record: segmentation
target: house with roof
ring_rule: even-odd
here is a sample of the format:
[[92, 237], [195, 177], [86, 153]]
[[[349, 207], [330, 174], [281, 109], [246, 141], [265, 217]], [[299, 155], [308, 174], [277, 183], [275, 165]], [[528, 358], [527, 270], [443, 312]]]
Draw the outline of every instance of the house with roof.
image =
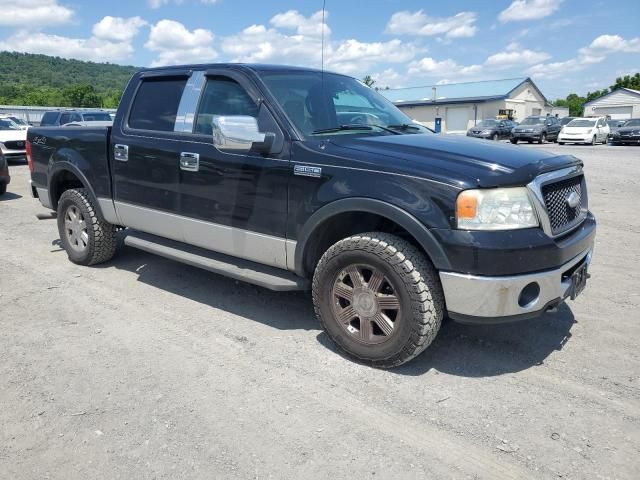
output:
[[441, 118], [442, 131], [449, 133], [463, 133], [483, 119], [494, 118], [508, 118], [518, 122], [531, 115], [552, 115], [563, 117], [568, 115], [568, 108], [553, 107], [531, 79], [522, 77], [508, 79], [435, 85], [416, 87], [380, 90], [379, 92], [391, 101], [411, 118], [432, 128], [434, 127], [436, 118]]
[[640, 91], [627, 88], [619, 88], [611, 92], [598, 98], [584, 104], [584, 116], [588, 117], [590, 116], [595, 117], [606, 116], [614, 120], [624, 120], [632, 118], [640, 118]]

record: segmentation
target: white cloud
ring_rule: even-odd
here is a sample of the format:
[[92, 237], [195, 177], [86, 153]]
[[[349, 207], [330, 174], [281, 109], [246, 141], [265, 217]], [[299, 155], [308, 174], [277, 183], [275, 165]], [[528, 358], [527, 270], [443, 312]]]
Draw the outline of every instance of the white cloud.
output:
[[[157, 9], [172, 2], [180, 6], [185, 0], [146, 0], [149, 7], [153, 9]], [[216, 4], [219, 0], [200, 0], [199, 3], [207, 5], [211, 5]]]
[[92, 30], [94, 37], [115, 42], [127, 42], [132, 40], [137, 34], [141, 27], [147, 25], [146, 21], [139, 17], [124, 18], [118, 17], [106, 16], [99, 22], [94, 25]]
[[[306, 18], [294, 9], [274, 16], [270, 21], [271, 27], [263, 25], [251, 25], [237, 34], [224, 38], [222, 42], [223, 51], [232, 57], [232, 61], [247, 62], [269, 62], [301, 65], [319, 68], [321, 64], [322, 50], [321, 34], [323, 26], [321, 10]], [[349, 39], [338, 42], [331, 41], [329, 28], [325, 25], [325, 44], [324, 48], [325, 68], [343, 73], [361, 75], [365, 74], [378, 63], [402, 63], [411, 60], [419, 49], [411, 44], [405, 44], [396, 38], [385, 42], [361, 42], [355, 39]]]
[[381, 72], [372, 74], [371, 77], [376, 81], [374, 87], [380, 88], [384, 88], [388, 87], [393, 88], [400, 88], [404, 85], [402, 82], [406, 80], [406, 77], [400, 74], [395, 70], [391, 68], [387, 68]]
[[421, 9], [415, 12], [403, 11], [394, 13], [390, 19], [386, 27], [386, 33], [424, 36], [443, 35], [448, 38], [473, 37], [477, 30], [475, 23], [477, 18], [477, 14], [473, 12], [461, 12], [451, 17], [443, 18], [435, 18], [427, 16]]
[[80, 38], [72, 38], [61, 36], [30, 32], [21, 30], [0, 43], [0, 50], [34, 53], [100, 62], [111, 61], [119, 61], [129, 58], [133, 52], [133, 48], [129, 42], [110, 42], [94, 37], [86, 39]]
[[152, 66], [179, 64], [192, 62], [201, 63], [214, 60], [218, 55], [213, 46], [214, 35], [211, 31], [204, 29], [189, 30], [180, 22], [165, 19], [161, 20], [151, 27], [148, 40], [145, 44], [146, 48], [158, 54], [157, 58], [152, 62]]
[[270, 22], [274, 27], [284, 29], [290, 29], [295, 30], [296, 34], [310, 36], [321, 36], [323, 25], [325, 30], [325, 36], [328, 36], [331, 32], [326, 23], [328, 15], [325, 11], [324, 25], [323, 22], [323, 11], [317, 11], [309, 17], [305, 17], [296, 10], [290, 10], [286, 12], [278, 14], [271, 18]]
[[605, 60], [608, 55], [616, 53], [640, 53], [640, 36], [627, 40], [618, 35], [601, 35], [593, 40], [589, 46], [579, 49], [577, 56], [566, 61], [549, 63], [542, 63], [532, 66], [528, 71], [529, 74], [537, 78], [547, 78], [551, 79], [561, 77], [568, 72], [579, 71], [591, 65], [599, 63]]
[[514, 43], [508, 45], [504, 51], [492, 55], [487, 58], [485, 65], [496, 67], [504, 68], [517, 65], [530, 65], [543, 62], [552, 57], [548, 53], [540, 51], [535, 51], [521, 47], [519, 44], [514, 42]]
[[327, 54], [327, 67], [340, 72], [350, 74], [362, 72], [371, 68], [378, 63], [403, 63], [413, 59], [418, 49], [411, 44], [405, 44], [398, 39], [394, 39], [387, 42], [374, 42], [370, 43], [360, 42], [354, 39], [350, 39], [340, 43]]
[[0, 26], [18, 27], [24, 29], [28, 29], [65, 24], [71, 21], [74, 11], [70, 8], [59, 4], [57, 0], [0, 0], [0, 11], [3, 13], [0, 16]]
[[534, 20], [546, 17], [554, 13], [560, 6], [563, 0], [514, 0], [505, 10], [501, 11], [498, 17], [499, 21], [503, 23], [514, 21]]
[[629, 40], [626, 40], [619, 35], [610, 35], [606, 34], [600, 36], [593, 40], [591, 44], [587, 47], [580, 49], [580, 53], [587, 56], [602, 55], [621, 52], [626, 53], [640, 53], [640, 37], [633, 38]]
[[469, 66], [460, 65], [451, 59], [447, 59], [438, 61], [430, 57], [425, 57], [420, 60], [414, 61], [409, 64], [408, 71], [409, 75], [419, 75], [432, 77], [445, 76], [452, 76], [456, 77], [463, 76], [470, 76], [479, 74], [482, 70], [482, 65], [467, 65]]

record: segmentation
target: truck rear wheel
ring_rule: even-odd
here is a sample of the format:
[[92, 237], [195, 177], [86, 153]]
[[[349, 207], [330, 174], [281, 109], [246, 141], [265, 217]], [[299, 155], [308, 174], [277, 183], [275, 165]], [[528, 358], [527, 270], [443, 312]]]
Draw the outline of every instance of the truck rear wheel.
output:
[[94, 265], [110, 260], [115, 254], [117, 243], [115, 226], [99, 218], [94, 205], [86, 189], [71, 189], [64, 191], [58, 203], [57, 216], [58, 229], [63, 247], [67, 253], [70, 260], [74, 263], [82, 265]]
[[353, 358], [380, 368], [389, 368], [405, 363], [418, 355], [431, 344], [441, 325], [444, 309], [444, 298], [437, 273], [425, 255], [407, 241], [387, 233], [374, 232], [360, 234], [341, 240], [328, 249], [319, 262], [315, 271], [312, 288], [315, 311], [325, 331], [341, 350]]

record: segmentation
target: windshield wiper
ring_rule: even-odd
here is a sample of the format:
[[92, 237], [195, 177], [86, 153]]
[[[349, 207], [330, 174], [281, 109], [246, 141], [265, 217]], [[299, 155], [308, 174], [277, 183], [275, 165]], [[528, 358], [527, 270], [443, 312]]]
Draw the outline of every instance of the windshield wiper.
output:
[[371, 130], [374, 128], [370, 125], [356, 124], [346, 124], [340, 125], [335, 127], [320, 129], [312, 131], [312, 134], [317, 134], [330, 133], [348, 130]]
[[396, 124], [388, 125], [387, 128], [394, 129], [405, 130], [412, 129], [421, 130], [419, 129], [421, 128], [416, 125], [408, 124], [404, 123], [406, 124]]

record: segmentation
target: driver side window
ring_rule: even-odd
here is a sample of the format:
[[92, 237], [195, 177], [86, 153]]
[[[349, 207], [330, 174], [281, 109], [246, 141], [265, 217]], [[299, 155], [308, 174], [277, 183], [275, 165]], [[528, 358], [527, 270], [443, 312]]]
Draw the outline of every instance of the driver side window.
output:
[[242, 86], [232, 79], [225, 77], [212, 77], [207, 80], [198, 111], [195, 124], [195, 133], [209, 136], [213, 134], [212, 121], [214, 115], [229, 116], [250, 116], [258, 119], [258, 107]]

